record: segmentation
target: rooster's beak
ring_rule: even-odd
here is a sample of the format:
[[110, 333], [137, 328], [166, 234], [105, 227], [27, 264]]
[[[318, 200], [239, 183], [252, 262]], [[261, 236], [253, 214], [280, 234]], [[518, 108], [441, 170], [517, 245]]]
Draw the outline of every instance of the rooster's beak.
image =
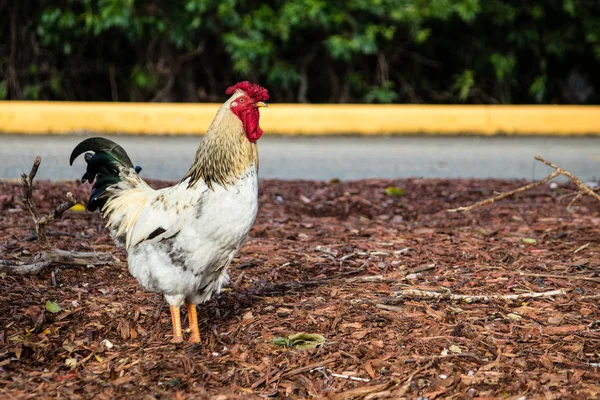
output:
[[255, 103], [255, 107], [259, 108], [262, 107], [268, 107], [267, 103], [260, 101]]

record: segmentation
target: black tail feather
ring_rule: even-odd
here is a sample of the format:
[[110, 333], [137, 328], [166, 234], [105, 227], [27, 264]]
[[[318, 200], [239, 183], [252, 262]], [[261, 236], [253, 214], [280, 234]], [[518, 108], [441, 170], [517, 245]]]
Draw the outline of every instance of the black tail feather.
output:
[[124, 166], [133, 168], [133, 165], [128, 155], [121, 146], [111, 140], [100, 137], [92, 137], [94, 138], [89, 138], [79, 143], [73, 151], [70, 157], [70, 165], [72, 165], [74, 161], [78, 156], [87, 151], [102, 152], [106, 152], [112, 154], [117, 159], [121, 161]]
[[93, 137], [85, 140], [78, 144], [73, 151], [70, 157], [70, 165], [72, 165], [74, 160], [80, 155], [91, 150], [94, 153], [86, 153], [84, 156], [87, 166], [86, 173], [82, 176], [81, 181], [91, 183], [95, 181], [87, 207], [88, 211], [93, 211], [99, 208], [102, 209], [107, 200], [106, 191], [108, 187], [117, 183], [121, 180], [119, 171], [123, 168], [131, 168], [138, 172], [142, 169], [139, 167], [134, 167], [129, 157], [123, 148], [113, 141], [99, 137]]

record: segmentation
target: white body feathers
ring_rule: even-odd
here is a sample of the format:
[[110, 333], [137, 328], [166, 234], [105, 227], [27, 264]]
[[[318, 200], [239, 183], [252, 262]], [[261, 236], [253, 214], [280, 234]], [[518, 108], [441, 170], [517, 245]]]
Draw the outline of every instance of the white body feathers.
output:
[[213, 184], [212, 190], [202, 180], [189, 188], [188, 184], [189, 178], [174, 186], [158, 190], [152, 189], [131, 169], [121, 171], [122, 181], [109, 190], [113, 193], [102, 213], [109, 217], [107, 224], [111, 231], [111, 235], [117, 243], [125, 246], [128, 252], [129, 271], [146, 290], [163, 292], [170, 305], [181, 306], [185, 302], [197, 304], [209, 299], [214, 292], [219, 292], [222, 286], [228, 279], [227, 268], [236, 253], [245, 241], [257, 214], [258, 200], [257, 169], [252, 163], [239, 180], [229, 185]]

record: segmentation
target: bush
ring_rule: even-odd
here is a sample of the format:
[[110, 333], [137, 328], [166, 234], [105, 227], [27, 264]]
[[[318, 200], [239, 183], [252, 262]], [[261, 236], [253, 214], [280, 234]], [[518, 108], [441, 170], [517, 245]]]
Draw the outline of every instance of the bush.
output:
[[600, 59], [600, 3], [596, 0], [533, 0], [529, 2], [502, 0], [270, 0], [259, 2], [244, 0], [85, 0], [0, 2], [0, 12], [9, 23], [0, 25], [0, 98], [25, 99], [151, 101], [222, 101], [226, 87], [245, 78], [268, 86], [275, 102], [456, 103], [600, 103], [600, 76], [597, 72]]

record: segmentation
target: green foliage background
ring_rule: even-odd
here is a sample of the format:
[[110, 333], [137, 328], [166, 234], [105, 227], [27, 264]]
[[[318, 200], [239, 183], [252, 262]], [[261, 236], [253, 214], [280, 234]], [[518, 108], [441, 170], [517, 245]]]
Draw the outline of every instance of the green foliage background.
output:
[[135, 101], [222, 101], [226, 87], [244, 78], [267, 86], [275, 102], [453, 103], [555, 103], [600, 104], [600, 1], [596, 0], [336, 0], [271, 0], [256, 2], [245, 0], [9, 0], [0, 2], [0, 99], [102, 100]]

